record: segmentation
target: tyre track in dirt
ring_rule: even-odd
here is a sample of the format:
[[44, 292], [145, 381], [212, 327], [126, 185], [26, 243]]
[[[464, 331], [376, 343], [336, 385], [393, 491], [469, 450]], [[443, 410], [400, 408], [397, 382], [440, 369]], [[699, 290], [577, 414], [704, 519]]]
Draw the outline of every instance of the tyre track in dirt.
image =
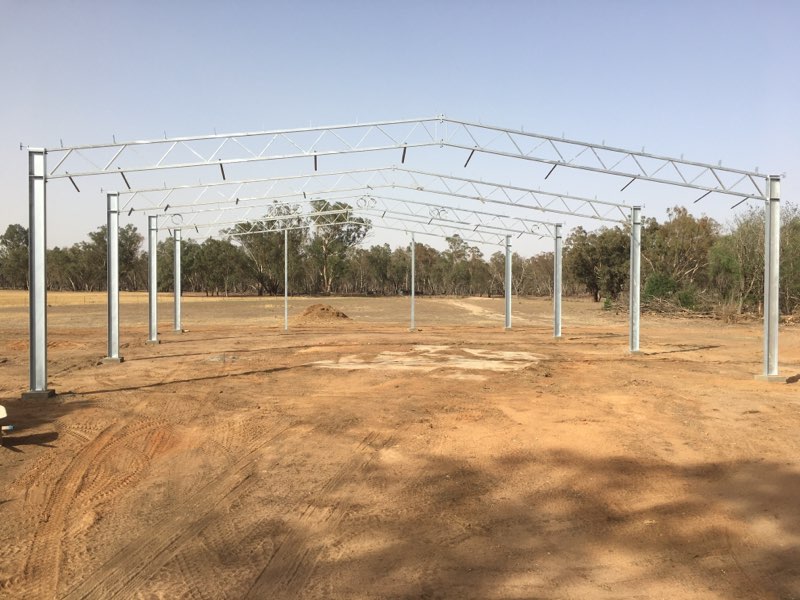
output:
[[245, 490], [256, 482], [251, 469], [256, 459], [255, 455], [263, 447], [284, 435], [293, 425], [276, 424], [245, 452], [239, 460], [222, 474], [204, 486], [186, 502], [179, 504], [171, 514], [145, 535], [141, 535], [119, 551], [98, 570], [93, 573], [66, 594], [64, 599], [131, 597], [137, 588], [146, 582], [175, 555], [184, 544], [193, 539], [215, 519], [218, 511], [230, 507]]
[[30, 597], [50, 598], [55, 596], [58, 584], [61, 561], [61, 547], [67, 513], [80, 487], [86, 472], [97, 457], [123, 427], [120, 423], [112, 423], [76, 454], [53, 487], [41, 517], [42, 523], [35, 533], [32, 545], [24, 569], [25, 596]]
[[244, 598], [249, 599], [277, 598], [281, 597], [296, 598], [312, 574], [325, 546], [313, 543], [312, 529], [322, 527], [335, 531], [353, 503], [347, 500], [339, 500], [327, 506], [321, 506], [331, 494], [352, 476], [365, 470], [382, 449], [394, 444], [397, 433], [396, 429], [386, 436], [372, 430], [363, 438], [354, 450], [354, 454], [313, 496], [313, 500], [306, 503], [302, 510], [296, 527], [288, 532], [277, 545], [274, 552], [253, 583]]
[[145, 420], [125, 426], [114, 423], [108, 426], [79, 451], [53, 486], [40, 518], [43, 524], [37, 529], [24, 570], [24, 581], [35, 589], [43, 588], [43, 597], [50, 597], [56, 594], [61, 571], [64, 540], [69, 512], [77, 506], [83, 506], [107, 499], [132, 483], [145, 464], [143, 463], [131, 474], [119, 477], [103, 468], [103, 460], [113, 452], [123, 449], [129, 450], [128, 446], [132, 441], [155, 432], [156, 446], [151, 445], [145, 456], [155, 452], [156, 448], [168, 433], [166, 420]]

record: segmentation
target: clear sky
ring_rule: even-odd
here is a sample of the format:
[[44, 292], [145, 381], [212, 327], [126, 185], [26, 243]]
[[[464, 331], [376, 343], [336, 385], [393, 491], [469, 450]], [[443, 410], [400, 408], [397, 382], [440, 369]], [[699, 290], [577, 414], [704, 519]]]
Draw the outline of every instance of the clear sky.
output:
[[[0, 0], [0, 231], [10, 223], [27, 224], [27, 166], [19, 145], [53, 146], [126, 139], [277, 128], [435, 115], [440, 114], [579, 139], [650, 151], [765, 172], [786, 173], [782, 198], [795, 203], [800, 189], [800, 1], [527, 1], [280, 2], [48, 1]], [[105, 197], [89, 183], [80, 196], [65, 200], [49, 190], [49, 246], [74, 243], [105, 222]], [[717, 200], [692, 206], [724, 223], [731, 218], [729, 203]], [[547, 183], [555, 191], [568, 191], [572, 185], [567, 174]], [[645, 205], [651, 214], [663, 220], [665, 203]], [[622, 195], [611, 200], [633, 201]]]

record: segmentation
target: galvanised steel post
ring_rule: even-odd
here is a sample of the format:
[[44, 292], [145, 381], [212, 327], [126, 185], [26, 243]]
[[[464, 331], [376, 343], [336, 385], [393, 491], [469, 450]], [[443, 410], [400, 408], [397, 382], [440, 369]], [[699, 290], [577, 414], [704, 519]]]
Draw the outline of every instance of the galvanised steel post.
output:
[[629, 285], [629, 345], [631, 354], [639, 352], [640, 317], [641, 265], [641, 207], [635, 205], [631, 210], [630, 264]]
[[413, 231], [411, 234], [411, 295], [410, 318], [410, 331], [415, 331], [415, 237]]
[[182, 291], [181, 284], [181, 242], [182, 236], [181, 229], [176, 228], [173, 232], [174, 252], [174, 330], [177, 332], [182, 332], [181, 313], [181, 295]]
[[511, 329], [512, 291], [512, 264], [511, 241], [511, 236], [506, 234], [505, 239], [505, 302], [505, 330]]
[[29, 374], [30, 390], [22, 395], [22, 399], [34, 399], [52, 396], [55, 392], [47, 387], [47, 301], [46, 278], [46, 154], [45, 149], [29, 149], [28, 155], [29, 163], [29, 225], [28, 242], [29, 264], [29, 312], [30, 364]]
[[123, 360], [119, 353], [119, 223], [119, 193], [107, 193], [107, 300], [108, 322], [108, 338], [107, 355], [102, 361], [109, 363], [119, 363]]
[[288, 229], [284, 229], [284, 234], [284, 330], [288, 331]]
[[778, 374], [778, 329], [780, 312], [779, 307], [779, 263], [780, 241], [780, 176], [773, 175], [768, 177], [768, 201], [766, 206], [765, 223], [765, 260], [764, 283], [764, 371], [760, 379], [775, 381], [782, 380]]
[[157, 329], [157, 220], [158, 216], [148, 216], [148, 293], [149, 315], [149, 336], [146, 343], [153, 344], [159, 344]]
[[562, 241], [561, 224], [555, 224], [554, 229], [554, 281], [553, 292], [554, 314], [554, 338], [561, 338], [561, 306], [562, 284]]

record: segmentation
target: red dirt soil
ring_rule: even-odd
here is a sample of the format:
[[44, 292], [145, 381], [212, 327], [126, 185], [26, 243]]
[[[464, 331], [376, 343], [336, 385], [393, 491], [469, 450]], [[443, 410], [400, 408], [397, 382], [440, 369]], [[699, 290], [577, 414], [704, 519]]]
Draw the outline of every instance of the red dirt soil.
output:
[[[18, 598], [800, 598], [800, 406], [797, 383], [760, 383], [752, 377], [761, 370], [761, 325], [647, 317], [642, 320], [642, 355], [628, 356], [626, 317], [589, 302], [565, 301], [563, 339], [552, 339], [550, 303], [544, 300], [514, 300], [514, 329], [503, 332], [502, 299], [418, 299], [416, 332], [408, 332], [408, 299], [334, 298], [332, 304], [352, 317], [321, 326], [295, 321], [284, 334], [282, 299], [184, 299], [185, 334], [173, 332], [168, 296], [161, 302], [161, 345], [145, 345], [147, 310], [142, 294], [122, 296], [122, 365], [100, 364], [105, 352], [105, 310], [101, 296], [50, 294], [49, 375], [58, 397], [39, 401], [20, 401], [27, 382], [26, 309], [19, 296], [0, 294], [0, 398], [16, 428], [0, 449], [0, 597]], [[782, 331], [781, 373], [799, 380], [800, 345], [794, 325]], [[315, 299], [291, 299], [292, 314], [299, 316]]]

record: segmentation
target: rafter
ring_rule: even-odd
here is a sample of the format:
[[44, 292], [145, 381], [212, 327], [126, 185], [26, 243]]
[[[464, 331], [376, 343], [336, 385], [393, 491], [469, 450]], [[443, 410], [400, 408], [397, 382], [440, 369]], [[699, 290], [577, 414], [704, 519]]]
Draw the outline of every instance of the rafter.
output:
[[[631, 206], [624, 204], [564, 194], [559, 194], [523, 187], [397, 167], [381, 168], [351, 170], [207, 183], [188, 184], [165, 188], [144, 188], [119, 192], [124, 197], [123, 210], [127, 212], [160, 210], [165, 212], [177, 210], [191, 211], [228, 205], [244, 206], [254, 200], [291, 198], [301, 194], [305, 197], [336, 193], [357, 193], [366, 191], [372, 193], [387, 189], [406, 190], [417, 195], [427, 193], [459, 200], [466, 200], [509, 207], [516, 207], [543, 213], [575, 216], [608, 222], [627, 223]], [[183, 201], [177, 198], [181, 194], [188, 194], [188, 199]], [[133, 206], [134, 201], [144, 201], [137, 207]], [[215, 191], [218, 196], [209, 198]], [[247, 190], [256, 189], [257, 193]]]
[[751, 171], [646, 152], [528, 132], [439, 116], [430, 118], [239, 133], [233, 134], [180, 137], [54, 148], [46, 150], [55, 157], [55, 165], [46, 176], [50, 179], [69, 178], [74, 184], [76, 178], [105, 175], [206, 167], [213, 166], [224, 173], [224, 166], [267, 161], [303, 158], [314, 158], [315, 169], [319, 158], [333, 155], [396, 150], [405, 154], [409, 149], [439, 146], [463, 151], [468, 163], [475, 152], [541, 163], [549, 166], [548, 178], [556, 167], [575, 169], [616, 176], [625, 182], [622, 189], [637, 181], [648, 181], [660, 184], [690, 188], [703, 192], [715, 192], [741, 198], [766, 199], [766, 177], [756, 170]]

